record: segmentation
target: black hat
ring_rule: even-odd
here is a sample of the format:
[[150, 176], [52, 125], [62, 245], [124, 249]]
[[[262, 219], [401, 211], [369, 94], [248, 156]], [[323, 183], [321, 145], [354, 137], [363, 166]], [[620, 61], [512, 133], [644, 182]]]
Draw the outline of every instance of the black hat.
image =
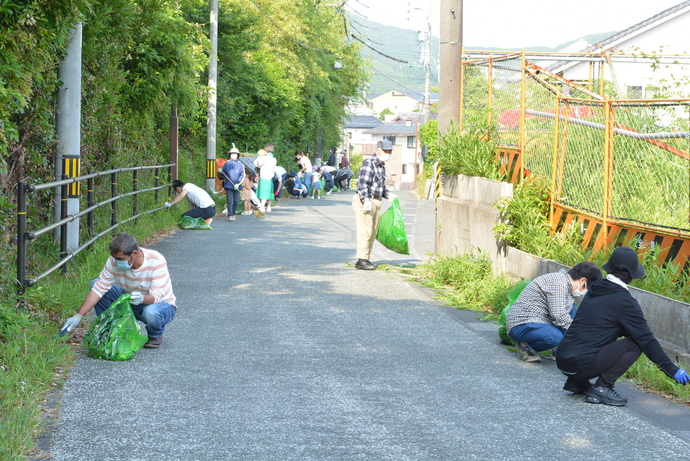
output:
[[637, 279], [642, 278], [645, 274], [644, 267], [639, 262], [638, 255], [632, 248], [626, 247], [619, 247], [614, 251], [609, 259], [602, 267], [606, 272], [610, 273], [618, 267], [625, 267], [630, 272], [632, 279]]

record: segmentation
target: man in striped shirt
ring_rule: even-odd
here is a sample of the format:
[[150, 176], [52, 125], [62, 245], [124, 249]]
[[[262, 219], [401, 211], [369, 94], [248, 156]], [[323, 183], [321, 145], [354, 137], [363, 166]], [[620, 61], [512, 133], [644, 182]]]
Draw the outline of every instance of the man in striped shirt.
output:
[[109, 257], [98, 279], [93, 282], [91, 288], [78, 312], [66, 321], [63, 330], [70, 331], [80, 323], [83, 317], [94, 308], [98, 316], [124, 293], [130, 293], [131, 297], [130, 301], [136, 318], [146, 324], [147, 334], [149, 339], [144, 348], [160, 348], [165, 325], [172, 321], [176, 313], [176, 299], [173, 291], [166, 260], [161, 254], [154, 250], [140, 248], [133, 237], [126, 233], [118, 233], [110, 243], [111, 258]]

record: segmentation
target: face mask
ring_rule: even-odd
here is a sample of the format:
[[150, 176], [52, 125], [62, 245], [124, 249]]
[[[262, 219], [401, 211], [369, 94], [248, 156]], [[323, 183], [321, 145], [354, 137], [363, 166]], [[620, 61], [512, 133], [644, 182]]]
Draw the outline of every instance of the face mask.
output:
[[129, 263], [129, 259], [131, 259], [129, 257], [126, 261], [116, 260], [116, 264], [119, 269], [124, 270], [128, 270], [132, 268], [132, 264]]
[[231, 154], [230, 158], [233, 160], [237, 160], [238, 156], [237, 154]]
[[576, 290], [572, 292], [572, 296], [575, 298], [577, 298], [586, 294], [588, 290], [585, 282], [585, 287], [582, 291], [578, 290]]
[[392, 154], [388, 153], [384, 153], [380, 155], [380, 161], [385, 162], [391, 159]]

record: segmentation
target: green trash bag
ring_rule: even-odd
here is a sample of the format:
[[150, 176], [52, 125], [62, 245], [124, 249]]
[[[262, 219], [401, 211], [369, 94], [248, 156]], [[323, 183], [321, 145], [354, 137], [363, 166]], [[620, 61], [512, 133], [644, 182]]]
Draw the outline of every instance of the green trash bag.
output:
[[398, 197], [392, 199], [392, 204], [389, 209], [381, 215], [379, 222], [379, 227], [376, 239], [387, 248], [397, 253], [402, 254], [409, 255], [408, 241], [405, 230], [404, 218]]
[[514, 285], [508, 292], [507, 297], [509, 301], [508, 305], [504, 308], [499, 317], [499, 325], [498, 332], [501, 339], [504, 344], [516, 345], [516, 343], [508, 334], [506, 326], [506, 318], [509, 311], [529, 281], [521, 280]]
[[203, 218], [197, 218], [186, 216], [182, 216], [182, 219], [180, 225], [183, 229], [195, 229], [212, 230], [212, 228], [208, 223], [207, 225]]
[[148, 340], [147, 336], [143, 334], [130, 305], [130, 294], [126, 293], [121, 296], [106, 310], [98, 316], [91, 326], [83, 341], [84, 346], [91, 357], [100, 359], [122, 361], [131, 359], [137, 350], [141, 349]]

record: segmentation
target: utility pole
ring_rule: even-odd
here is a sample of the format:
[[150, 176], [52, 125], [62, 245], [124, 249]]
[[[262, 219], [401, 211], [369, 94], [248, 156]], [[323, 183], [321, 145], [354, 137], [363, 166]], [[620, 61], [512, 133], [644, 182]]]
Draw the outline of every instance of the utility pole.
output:
[[432, 38], [431, 29], [431, 19], [430, 4], [428, 4], [426, 10], [427, 15], [426, 16], [427, 27], [425, 40], [424, 51], [425, 81], [424, 105], [422, 113], [423, 115], [423, 123], [428, 122], [430, 111], [430, 87], [431, 55], [431, 42]]
[[460, 118], [460, 105], [462, 78], [462, 22], [463, 0], [441, 0], [440, 23], [441, 28], [439, 94], [439, 133], [444, 134], [448, 131], [452, 120], [458, 123]]
[[218, 40], [218, 0], [211, 0], [210, 23], [210, 36], [211, 46], [209, 68], [209, 93], [208, 108], [207, 141], [206, 187], [213, 191], [215, 190], [216, 165], [217, 100], [217, 62]]
[[[58, 138], [55, 167], [55, 180], [61, 180], [63, 175], [71, 177], [77, 177], [81, 175], [80, 150], [81, 105], [82, 23], [78, 22], [72, 30], [65, 57], [59, 64], [58, 75], [62, 83], [59, 89], [57, 99], [56, 133]], [[60, 188], [56, 188], [55, 199], [54, 216], [56, 221], [61, 219], [61, 205], [63, 199], [67, 200], [67, 214], [72, 215], [79, 212], [79, 199], [80, 193], [79, 182], [68, 185], [68, 197], [62, 197]], [[67, 249], [75, 249], [79, 247], [79, 219], [75, 219], [67, 224]], [[60, 228], [56, 228], [55, 238], [60, 238]]]

